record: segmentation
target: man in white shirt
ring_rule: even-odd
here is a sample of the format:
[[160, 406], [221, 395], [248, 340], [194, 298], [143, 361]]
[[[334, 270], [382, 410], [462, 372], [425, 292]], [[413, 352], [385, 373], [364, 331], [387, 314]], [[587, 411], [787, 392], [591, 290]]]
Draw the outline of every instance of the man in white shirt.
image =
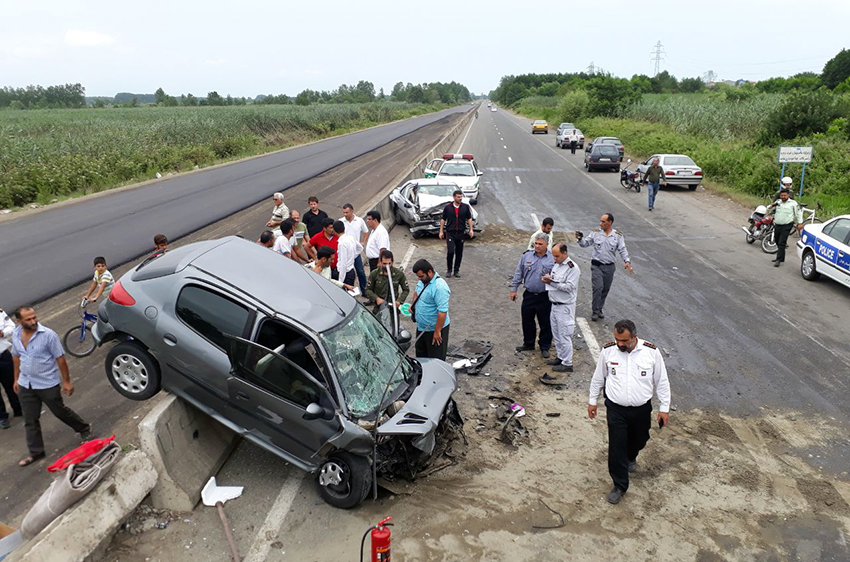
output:
[[[14, 373], [13, 360], [10, 351], [12, 344], [11, 340], [15, 325], [9, 316], [0, 308], [0, 383], [5, 390], [10, 405], [14, 416], [18, 417], [22, 416], [22, 409], [17, 395], [14, 390]], [[2, 395], [0, 395], [0, 429], [7, 429], [10, 427], [9, 418]]]
[[379, 267], [380, 257], [384, 250], [391, 250], [390, 245], [390, 238], [386, 227], [381, 224], [382, 217], [380, 212], [376, 210], [372, 210], [366, 214], [366, 222], [367, 226], [371, 231], [366, 246], [366, 255], [370, 267], [370, 271]]
[[367, 280], [361, 254], [367, 242], [369, 231], [366, 224], [363, 219], [354, 214], [354, 209], [351, 203], [347, 203], [343, 205], [343, 215], [342, 220], [345, 227], [345, 232], [353, 238], [357, 243], [357, 253], [354, 263], [354, 268], [361, 291], [361, 294], [365, 294]]
[[353, 291], [353, 286], [345, 284], [338, 280], [333, 279], [332, 274], [331, 262], [335, 252], [331, 247], [324, 246], [318, 248], [316, 252], [316, 260], [305, 265], [306, 268], [321, 276], [337, 286], [349, 291]]
[[288, 218], [280, 224], [281, 235], [274, 240], [273, 251], [293, 260], [297, 262], [297, 258], [292, 250], [292, 246], [293, 224]]
[[289, 216], [289, 209], [284, 203], [284, 197], [282, 193], [276, 192], [273, 196], [274, 206], [271, 218], [266, 224], [266, 227], [270, 228], [274, 233], [276, 237], [281, 235], [280, 224]]
[[554, 244], [554, 236], [552, 233], [554, 222], [552, 217], [547, 217], [542, 220], [541, 226], [531, 237], [528, 244], [527, 250], [534, 250], [534, 242], [538, 234], [545, 234], [548, 238], [548, 247], [549, 251], [552, 251]]
[[619, 503], [629, 486], [629, 474], [637, 469], [637, 456], [650, 438], [652, 404], [651, 399], [654, 393], [659, 401], [658, 423], [661, 428], [668, 424], [671, 395], [668, 378], [662, 354], [655, 344], [638, 338], [635, 325], [631, 320], [619, 320], [614, 327], [615, 341], [605, 344], [600, 352], [590, 388], [588, 411], [589, 419], [595, 419], [597, 412], [597, 401], [600, 393], [604, 387], [609, 439], [608, 466], [614, 485], [606, 500], [613, 505]]
[[335, 233], [338, 238], [337, 253], [337, 263], [338, 277], [344, 284], [351, 285], [355, 283], [356, 277], [355, 264], [356, 258], [359, 254], [359, 244], [353, 237], [345, 232], [345, 226], [344, 221], [335, 221], [333, 227]]

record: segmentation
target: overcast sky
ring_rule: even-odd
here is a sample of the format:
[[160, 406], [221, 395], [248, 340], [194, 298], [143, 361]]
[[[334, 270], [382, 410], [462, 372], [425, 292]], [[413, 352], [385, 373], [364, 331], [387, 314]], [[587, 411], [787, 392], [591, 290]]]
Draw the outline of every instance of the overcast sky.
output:
[[667, 52], [661, 66], [678, 77], [697, 76], [713, 69], [720, 78], [754, 80], [806, 71], [820, 72], [825, 62], [850, 43], [850, 0], [647, 1], [607, 1], [468, 0], [416, 2], [404, 0], [308, 0], [292, 1], [228, 0], [154, 0], [131, 2], [73, 2], [66, 0], [0, 0], [0, 85], [83, 83], [88, 95], [112, 95], [120, 91], [151, 93], [161, 85], [169, 94], [217, 92], [237, 96], [277, 93], [295, 94], [304, 89], [330, 89], [365, 78], [389, 92], [395, 82], [460, 81], [476, 93], [491, 91], [503, 75], [536, 72], [576, 72], [592, 63], [615, 75], [654, 74], [650, 51], [659, 39]]

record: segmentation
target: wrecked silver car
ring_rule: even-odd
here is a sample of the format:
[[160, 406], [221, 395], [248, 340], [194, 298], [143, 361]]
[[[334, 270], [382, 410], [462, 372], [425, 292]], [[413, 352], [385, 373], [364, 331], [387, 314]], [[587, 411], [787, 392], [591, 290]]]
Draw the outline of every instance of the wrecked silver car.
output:
[[396, 329], [396, 337], [344, 291], [288, 259], [236, 236], [191, 244], [151, 258], [121, 277], [99, 310], [99, 318], [93, 332], [99, 345], [115, 341], [104, 362], [109, 383], [124, 397], [145, 400], [164, 389], [184, 399], [244, 437], [302, 469], [316, 474], [320, 494], [328, 503], [341, 508], [353, 508], [366, 497], [377, 477], [414, 477], [428, 462], [441, 435], [462, 425], [452, 398], [457, 386], [454, 368], [439, 360], [413, 360], [400, 348], [410, 344], [410, 333]]
[[[428, 234], [438, 235], [440, 221], [444, 209], [453, 199], [453, 192], [460, 189], [457, 184], [444, 179], [430, 178], [410, 180], [393, 190], [390, 195], [397, 224], [407, 224], [410, 228], [411, 234], [415, 239]], [[478, 214], [476, 210], [471, 208], [475, 232], [480, 230], [477, 223]], [[470, 200], [465, 195], [463, 201], [468, 204]]]

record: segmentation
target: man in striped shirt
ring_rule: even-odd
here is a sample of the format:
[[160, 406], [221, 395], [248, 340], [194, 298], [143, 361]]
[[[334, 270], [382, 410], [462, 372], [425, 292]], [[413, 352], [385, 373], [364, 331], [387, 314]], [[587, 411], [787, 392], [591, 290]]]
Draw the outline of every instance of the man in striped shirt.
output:
[[14, 390], [18, 395], [23, 412], [29, 456], [19, 462], [20, 467], [27, 466], [46, 456], [40, 422], [42, 404], [46, 405], [54, 415], [78, 433], [84, 442], [92, 437], [91, 425], [83, 421], [80, 416], [63, 403], [62, 393], [72, 396], [74, 390], [63, 348], [56, 333], [38, 322], [35, 310], [30, 306], [23, 306], [14, 313], [20, 325], [13, 331], [12, 348], [14, 375]]

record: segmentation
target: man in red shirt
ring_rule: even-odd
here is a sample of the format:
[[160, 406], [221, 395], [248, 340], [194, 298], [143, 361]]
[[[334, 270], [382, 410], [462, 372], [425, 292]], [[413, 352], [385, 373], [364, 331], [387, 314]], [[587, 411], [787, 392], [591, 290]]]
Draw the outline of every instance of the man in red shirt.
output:
[[453, 194], [454, 200], [444, 208], [440, 224], [439, 238], [447, 240], [447, 270], [446, 277], [460, 277], [460, 268], [463, 255], [463, 247], [465, 238], [473, 239], [474, 235], [472, 211], [469, 205], [463, 202], [463, 194], [461, 190], [456, 190]]
[[309, 242], [306, 243], [305, 248], [311, 259], [316, 259], [316, 248], [327, 247], [332, 248], [334, 252], [331, 264], [331, 268], [332, 278], [336, 280], [339, 276], [337, 266], [337, 254], [339, 238], [334, 231], [334, 220], [329, 218], [325, 218], [322, 224], [322, 230], [310, 238]]

